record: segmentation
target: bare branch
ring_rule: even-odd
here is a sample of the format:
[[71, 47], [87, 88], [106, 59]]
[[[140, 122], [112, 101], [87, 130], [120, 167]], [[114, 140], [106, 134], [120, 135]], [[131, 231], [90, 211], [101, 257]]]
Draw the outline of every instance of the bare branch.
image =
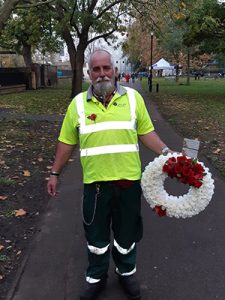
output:
[[115, 16], [114, 26], [111, 31], [105, 33], [100, 35], [98, 35], [94, 37], [87, 42], [89, 44], [93, 42], [98, 39], [102, 38], [106, 40], [108, 39], [106, 38], [113, 34], [113, 31], [114, 33], [117, 29], [118, 31], [118, 20], [120, 16], [124, 14], [125, 13], [120, 13], [120, 9], [118, 9], [117, 14], [116, 18]]
[[70, 61], [72, 69], [74, 68], [75, 62], [76, 52], [77, 54], [76, 48], [74, 44], [73, 38], [68, 28], [67, 27], [63, 30], [62, 35], [62, 37], [66, 43], [68, 51], [70, 57]]
[[118, 1], [115, 1], [110, 4], [103, 9], [96, 17], [96, 19], [97, 19], [101, 18], [103, 14], [107, 12], [111, 8], [117, 4], [125, 2], [121, 0], [116, 0]]
[[72, 23], [73, 19], [77, 6], [77, 1], [74, 1], [73, 11], [72, 12], [70, 20], [70, 24], [72, 27]]
[[117, 28], [116, 28], [112, 29], [112, 30], [108, 32], [94, 37], [87, 42], [89, 44], [93, 42], [98, 39], [103, 38], [105, 38], [109, 36], [114, 32], [115, 32]]
[[[57, 16], [58, 14], [57, 18], [59, 21], [59, 22], [61, 21], [63, 16], [64, 16], [64, 12], [65, 8], [61, 5], [57, 4], [56, 6]], [[74, 24], [70, 18], [70, 25], [74, 27], [76, 31], [78, 37], [80, 38], [81, 36], [81, 34], [77, 25], [76, 24], [75, 22]]]
[[98, 1], [99, 0], [93, 0], [93, 2], [92, 0], [90, 4], [88, 4], [88, 11], [91, 15], [93, 13], [94, 9], [95, 8]]

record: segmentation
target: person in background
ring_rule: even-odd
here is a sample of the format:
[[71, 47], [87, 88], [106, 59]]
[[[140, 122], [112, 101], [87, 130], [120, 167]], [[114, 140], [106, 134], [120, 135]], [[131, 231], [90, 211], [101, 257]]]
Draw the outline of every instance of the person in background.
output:
[[126, 82], [129, 83], [130, 77], [130, 75], [128, 74], [126, 74], [125, 77]]
[[86, 272], [86, 279], [87, 285], [79, 300], [94, 300], [106, 286], [110, 257], [110, 244], [113, 239], [112, 256], [114, 261], [116, 273], [120, 284], [129, 299], [139, 299], [141, 295], [139, 283], [135, 275], [136, 271], [136, 264], [137, 244], [141, 239], [143, 233], [141, 211], [141, 188], [140, 184], [141, 170], [138, 141], [139, 140], [148, 148], [158, 154], [167, 154], [169, 149], [156, 133], [146, 108], [142, 97], [136, 90], [115, 84], [114, 62], [110, 53], [103, 49], [97, 49], [89, 57], [89, 76], [92, 84], [87, 91], [79, 94], [72, 100], [65, 116], [59, 137], [55, 157], [47, 187], [49, 195], [55, 196], [60, 173], [70, 157], [76, 145], [80, 146], [80, 158], [82, 166], [84, 187], [82, 209], [83, 207], [83, 226], [87, 242], [88, 260], [88, 266]]

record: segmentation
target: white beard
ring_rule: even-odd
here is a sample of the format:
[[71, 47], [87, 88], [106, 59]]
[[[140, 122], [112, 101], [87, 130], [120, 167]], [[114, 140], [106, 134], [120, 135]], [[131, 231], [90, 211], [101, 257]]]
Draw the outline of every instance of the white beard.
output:
[[108, 95], [114, 91], [115, 87], [114, 83], [114, 79], [112, 80], [107, 77], [102, 79], [98, 78], [95, 82], [92, 83], [94, 88], [94, 90], [99, 96], [103, 96], [104, 97]]

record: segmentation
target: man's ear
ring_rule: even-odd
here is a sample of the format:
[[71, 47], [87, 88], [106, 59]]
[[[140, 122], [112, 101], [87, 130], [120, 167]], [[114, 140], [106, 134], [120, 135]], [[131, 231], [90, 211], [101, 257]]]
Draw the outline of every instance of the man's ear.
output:
[[88, 73], [90, 80], [91, 78], [91, 74], [90, 70], [87, 70], [87, 75]]

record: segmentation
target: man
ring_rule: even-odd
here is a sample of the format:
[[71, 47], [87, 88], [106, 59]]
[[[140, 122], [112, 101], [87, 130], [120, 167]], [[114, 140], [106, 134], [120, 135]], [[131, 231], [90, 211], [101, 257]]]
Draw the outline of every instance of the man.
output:
[[77, 95], [70, 104], [62, 126], [57, 147], [55, 159], [48, 184], [48, 193], [52, 196], [56, 195], [58, 176], [71, 155], [75, 145], [79, 143], [84, 185], [83, 208], [83, 222], [87, 243], [89, 264], [86, 274], [87, 287], [80, 299], [85, 300], [95, 299], [106, 285], [110, 250], [110, 228], [112, 228], [113, 236], [113, 243], [112, 254], [115, 265], [115, 271], [122, 287], [130, 299], [139, 299], [141, 295], [139, 286], [135, 276], [136, 268], [136, 244], [142, 237], [141, 200], [141, 189], [140, 185], [141, 169], [138, 147], [138, 138], [147, 147], [158, 154], [165, 153], [169, 150], [156, 134], [142, 98], [138, 92], [130, 88], [121, 87], [118, 83], [115, 87], [115, 77], [113, 61], [110, 53], [100, 48], [92, 53], [89, 60], [89, 74], [92, 84], [87, 92]]

